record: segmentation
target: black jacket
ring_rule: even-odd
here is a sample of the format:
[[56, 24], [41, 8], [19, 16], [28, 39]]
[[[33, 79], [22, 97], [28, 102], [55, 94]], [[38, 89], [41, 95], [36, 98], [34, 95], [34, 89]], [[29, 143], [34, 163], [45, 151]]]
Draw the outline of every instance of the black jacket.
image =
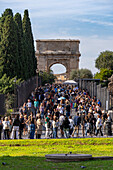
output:
[[69, 125], [70, 123], [68, 119], [66, 119], [64, 120], [62, 126], [63, 124], [63, 128], [69, 128], [70, 126]]
[[13, 126], [20, 126], [20, 120], [19, 120], [15, 118], [13, 124]]

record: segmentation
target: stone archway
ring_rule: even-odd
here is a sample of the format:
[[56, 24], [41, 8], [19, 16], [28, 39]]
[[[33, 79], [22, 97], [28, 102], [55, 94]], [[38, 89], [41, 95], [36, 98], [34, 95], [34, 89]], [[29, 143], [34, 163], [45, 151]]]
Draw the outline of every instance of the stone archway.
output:
[[48, 61], [48, 71], [52, 65], [57, 64], [63, 64], [61, 65], [65, 66], [66, 70], [66, 77], [69, 78], [69, 66], [66, 60], [52, 60]]
[[49, 71], [49, 69], [52, 65], [57, 63], [62, 64], [66, 67], [66, 71], [67, 79], [69, 79], [70, 75], [70, 73], [72, 70], [79, 69], [79, 56], [80, 58], [79, 45], [80, 41], [78, 40], [36, 40], [36, 45], [37, 51], [36, 49], [37, 65], [37, 71]]

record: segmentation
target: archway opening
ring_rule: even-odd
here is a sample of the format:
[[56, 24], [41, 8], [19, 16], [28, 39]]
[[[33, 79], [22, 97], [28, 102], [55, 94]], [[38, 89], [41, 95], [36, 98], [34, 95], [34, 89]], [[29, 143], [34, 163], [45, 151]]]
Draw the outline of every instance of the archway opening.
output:
[[64, 65], [60, 64], [53, 64], [50, 68], [53, 72], [55, 74], [61, 74], [66, 73], [66, 67]]
[[66, 67], [62, 64], [53, 64], [50, 68], [53, 72], [53, 73], [56, 77], [56, 81], [54, 82], [58, 83], [61, 83], [66, 80], [67, 80], [66, 71]]

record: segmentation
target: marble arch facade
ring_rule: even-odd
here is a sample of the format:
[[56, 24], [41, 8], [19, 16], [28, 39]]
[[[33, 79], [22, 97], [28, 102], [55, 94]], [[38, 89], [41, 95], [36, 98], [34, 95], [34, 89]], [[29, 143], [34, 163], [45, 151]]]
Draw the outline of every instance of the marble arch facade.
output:
[[58, 63], [64, 65], [66, 68], [66, 75], [67, 79], [69, 79], [71, 71], [75, 69], [79, 69], [79, 58], [81, 54], [80, 55], [79, 49], [79, 45], [80, 41], [78, 40], [66, 40], [62, 39], [62, 40], [57, 39], [59, 40], [55, 39], [57, 40], [36, 40], [36, 52], [35, 54], [37, 58], [37, 72], [41, 70], [42, 71], [46, 71], [48, 72], [51, 66], [54, 64]]

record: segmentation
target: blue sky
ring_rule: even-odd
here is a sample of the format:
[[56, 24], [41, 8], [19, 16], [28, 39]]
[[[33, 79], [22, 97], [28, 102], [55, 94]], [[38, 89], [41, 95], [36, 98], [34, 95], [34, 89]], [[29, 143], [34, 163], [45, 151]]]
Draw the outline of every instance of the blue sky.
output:
[[[80, 68], [89, 68], [94, 74], [98, 71], [95, 67], [95, 60], [102, 51], [109, 50], [113, 51], [113, 0], [31, 0], [0, 0], [0, 14], [2, 14], [6, 8], [11, 8], [14, 14], [18, 12], [23, 15], [25, 9], [29, 10], [30, 19], [32, 24], [32, 28], [34, 40], [39, 39], [54, 39], [58, 38], [63, 39], [80, 39], [80, 50], [81, 54], [80, 61]], [[58, 67], [53, 66], [56, 73], [64, 71], [63, 67], [59, 66], [59, 70]]]

